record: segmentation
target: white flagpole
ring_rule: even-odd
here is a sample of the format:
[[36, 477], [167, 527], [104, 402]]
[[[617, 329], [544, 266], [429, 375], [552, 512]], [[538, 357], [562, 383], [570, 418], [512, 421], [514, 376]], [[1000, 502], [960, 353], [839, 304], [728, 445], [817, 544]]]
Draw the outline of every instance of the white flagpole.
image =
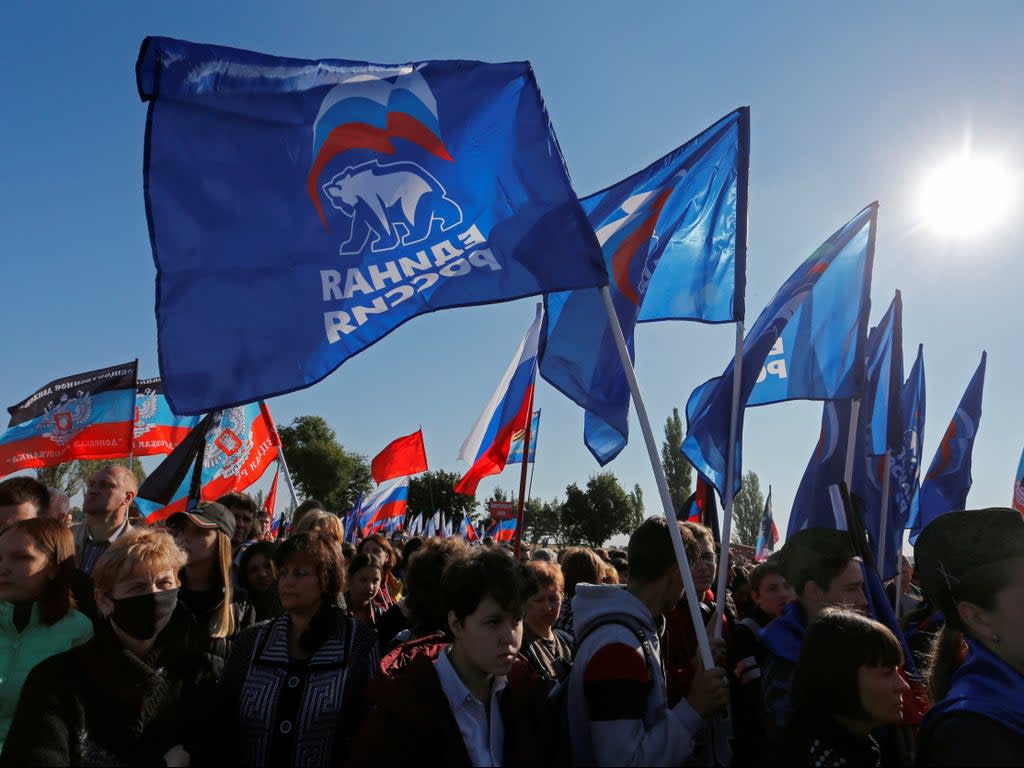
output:
[[883, 474], [882, 480], [880, 521], [877, 566], [880, 578], [884, 580], [884, 565], [886, 553], [886, 546], [887, 520], [889, 506], [890, 474], [891, 457], [888, 448], [884, 454], [882, 470]]
[[282, 444], [278, 450], [278, 459], [286, 480], [293, 503], [292, 515], [299, 504], [296, 491], [293, 482], [285, 457]]
[[852, 494], [852, 483], [856, 445], [856, 441], [859, 425], [860, 399], [856, 398], [851, 401], [851, 411], [845, 461], [844, 479], [848, 492]]
[[733, 489], [735, 484], [735, 449], [737, 438], [740, 394], [741, 394], [744, 326], [743, 322], [736, 322], [734, 362], [734, 382], [732, 395], [725, 489], [726, 493], [723, 502], [723, 519], [721, 529], [721, 553], [718, 568], [718, 579], [716, 593], [716, 605], [714, 627], [714, 637], [719, 638], [722, 633], [722, 623], [721, 618], [724, 614], [730, 551], [732, 513], [734, 497]]
[[706, 630], [702, 618], [692, 576], [679, 531], [669, 488], [648, 416], [643, 402], [622, 331], [612, 301], [609, 289], [606, 284], [600, 290], [612, 332], [629, 386], [657, 484], [677, 561], [684, 584], [690, 614], [704, 667], [710, 669], [715, 666]]

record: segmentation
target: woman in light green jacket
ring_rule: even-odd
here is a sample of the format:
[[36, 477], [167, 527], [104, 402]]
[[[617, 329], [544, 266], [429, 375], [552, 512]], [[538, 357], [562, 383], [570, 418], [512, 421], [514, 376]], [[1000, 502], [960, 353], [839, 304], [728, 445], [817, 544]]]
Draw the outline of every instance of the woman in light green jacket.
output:
[[94, 635], [91, 621], [72, 606], [71, 583], [75, 573], [74, 543], [70, 530], [57, 520], [43, 518], [33, 518], [14, 523], [0, 532], [0, 751], [8, 732], [22, 686], [29, 672], [41, 661], [85, 642]]

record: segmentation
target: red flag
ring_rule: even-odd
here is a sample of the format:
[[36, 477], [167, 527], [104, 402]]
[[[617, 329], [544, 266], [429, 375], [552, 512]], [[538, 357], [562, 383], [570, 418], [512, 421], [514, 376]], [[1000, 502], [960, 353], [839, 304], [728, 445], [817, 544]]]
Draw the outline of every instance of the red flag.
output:
[[278, 483], [280, 473], [278, 472], [274, 477], [270, 490], [264, 502], [263, 510], [273, 521], [273, 514], [275, 506]]
[[392, 442], [372, 460], [371, 471], [374, 481], [379, 484], [387, 480], [419, 473], [428, 469], [421, 429], [411, 434], [398, 438]]

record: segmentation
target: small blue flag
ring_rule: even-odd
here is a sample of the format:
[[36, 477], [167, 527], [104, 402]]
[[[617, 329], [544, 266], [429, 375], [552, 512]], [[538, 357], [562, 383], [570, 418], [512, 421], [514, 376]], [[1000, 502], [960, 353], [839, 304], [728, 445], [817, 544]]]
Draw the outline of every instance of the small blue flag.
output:
[[[872, 203], [834, 234], [797, 268], [773, 297], [744, 339], [735, 457], [734, 492], [740, 489], [742, 472], [742, 430], [744, 407], [794, 399], [835, 399], [851, 397], [860, 391], [863, 377], [877, 204]], [[681, 450], [694, 467], [708, 478], [723, 497], [727, 468], [727, 455], [736, 359], [732, 360], [721, 377], [709, 380], [693, 391], [687, 402], [688, 431]]]
[[972, 484], [971, 466], [974, 441], [980, 423], [987, 354], [983, 352], [980, 362], [942, 438], [937, 451], [920, 487], [917, 509], [909, 525], [911, 529], [910, 542], [915, 543], [918, 535], [934, 518], [951, 511], [966, 509], [967, 497]]
[[756, 543], [755, 554], [755, 561], [763, 561], [773, 552], [779, 538], [777, 528], [773, 520], [772, 499], [772, 493], [771, 486], [769, 486], [769, 493], [765, 502], [759, 533]]
[[[746, 253], [747, 179], [749, 160], [749, 108], [741, 108], [727, 115], [693, 139], [636, 174], [582, 201], [602, 247], [612, 301], [632, 359], [634, 330], [637, 322], [678, 319], [715, 323], [743, 320]], [[599, 289], [586, 289], [546, 295], [547, 318], [542, 338], [541, 375], [585, 410], [585, 444], [602, 466], [612, 460], [627, 443], [630, 392]]]
[[[522, 464], [524, 460], [524, 452], [525, 430], [521, 429], [514, 431], [508, 459], [506, 465]], [[530, 433], [530, 445], [528, 454], [526, 459], [527, 463], [535, 463], [535, 458], [541, 411], [539, 409], [533, 413], [531, 420]]]
[[160, 366], [167, 397], [177, 413], [191, 414], [297, 390], [317, 383], [345, 361], [413, 317], [439, 309], [503, 301], [547, 292], [599, 286], [608, 282], [595, 234], [573, 190], [529, 63], [488, 64], [461, 60], [382, 65], [340, 60], [306, 61], [163, 38], [146, 38], [137, 65], [138, 93], [149, 103], [144, 164], [146, 205], [157, 278], [157, 311]]

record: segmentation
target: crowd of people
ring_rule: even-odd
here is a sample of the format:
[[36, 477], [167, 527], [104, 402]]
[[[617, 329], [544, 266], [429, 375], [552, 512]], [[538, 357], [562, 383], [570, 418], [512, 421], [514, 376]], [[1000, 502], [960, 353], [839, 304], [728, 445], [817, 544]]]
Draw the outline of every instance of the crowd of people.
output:
[[[438, 764], [476, 766], [529, 765], [795, 766], [802, 767], [1024, 765], [1024, 518], [1007, 508], [945, 514], [925, 529], [890, 596], [902, 619], [892, 628], [870, 616], [864, 568], [846, 531], [802, 530], [764, 563], [731, 562], [724, 615], [714, 609], [719, 552], [710, 530], [691, 522], [677, 522], [705, 628], [695, 629], [667, 521], [649, 517], [633, 532], [625, 549], [555, 548], [523, 543], [518, 558], [507, 544], [372, 533], [348, 544], [340, 519], [312, 499], [297, 507], [287, 537], [272, 534], [269, 518], [248, 495], [234, 493], [147, 525], [130, 514], [138, 485], [131, 471], [115, 464], [94, 474], [83, 497], [84, 521], [71, 525], [68, 498], [25, 476], [0, 481], [0, 766], [141, 765], [333, 766]], [[703, 664], [698, 635], [707, 631], [713, 663]]]

